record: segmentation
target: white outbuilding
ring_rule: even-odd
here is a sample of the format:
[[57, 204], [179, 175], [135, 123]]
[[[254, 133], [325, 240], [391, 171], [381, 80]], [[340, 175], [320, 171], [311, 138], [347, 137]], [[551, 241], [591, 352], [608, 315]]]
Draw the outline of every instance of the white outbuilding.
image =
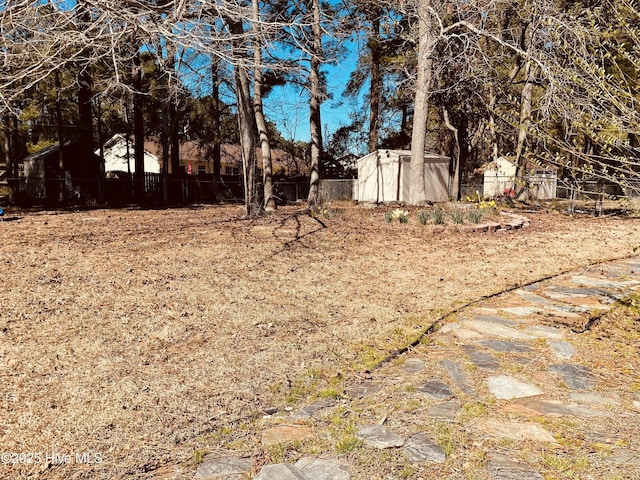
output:
[[[390, 202], [408, 202], [410, 197], [410, 170], [411, 150], [403, 150], [379, 149], [366, 155], [357, 160], [358, 177], [354, 191], [354, 199], [363, 202], [381, 203]], [[424, 164], [425, 187], [428, 201], [437, 202], [443, 202], [449, 200], [450, 170], [450, 158], [445, 156], [425, 152]]]
[[[104, 144], [104, 151], [105, 173], [108, 175], [112, 175], [118, 172], [131, 173], [135, 173], [134, 142], [127, 139], [124, 135], [116, 134]], [[144, 169], [145, 173], [151, 173], [160, 174], [160, 163], [158, 157], [145, 150], [144, 153]], [[95, 154], [99, 154], [98, 150]]]
[[483, 191], [484, 198], [490, 198], [498, 196], [510, 191], [513, 189], [517, 170], [517, 166], [503, 157], [499, 157], [498, 159], [484, 166]]
[[[483, 197], [489, 198], [505, 194], [509, 195], [513, 193], [517, 171], [517, 166], [504, 157], [500, 157], [495, 161], [484, 166]], [[530, 197], [541, 200], [555, 198], [557, 186], [557, 167], [550, 165], [545, 166], [532, 162], [528, 162], [526, 166], [526, 171], [524, 179], [527, 183]]]

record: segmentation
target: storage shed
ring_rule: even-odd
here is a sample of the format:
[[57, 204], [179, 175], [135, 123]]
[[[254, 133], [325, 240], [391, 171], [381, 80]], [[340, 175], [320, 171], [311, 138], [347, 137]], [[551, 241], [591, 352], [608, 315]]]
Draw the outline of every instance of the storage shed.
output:
[[49, 146], [38, 152], [25, 157], [22, 161], [23, 166], [22, 170], [24, 194], [31, 199], [58, 201], [61, 189], [66, 189], [66, 195], [71, 196], [83, 194], [95, 196], [97, 185], [94, 180], [98, 177], [99, 173], [100, 158], [95, 155], [86, 155], [80, 145], [69, 143], [63, 145], [63, 154], [65, 166], [65, 172], [60, 171], [60, 146], [56, 144]]
[[[488, 164], [484, 168], [483, 197], [489, 198], [511, 192], [514, 186], [517, 170], [517, 166], [504, 157], [499, 157], [496, 161]], [[545, 166], [532, 162], [528, 162], [526, 167], [525, 180], [527, 182], [530, 196], [536, 199], [551, 199], [556, 197], [557, 181], [557, 167], [550, 165]]]
[[503, 157], [499, 157], [496, 161], [492, 162], [484, 166], [483, 195], [486, 198], [496, 197], [505, 193], [505, 191], [510, 191], [514, 186], [515, 179], [517, 170], [517, 166]]
[[[383, 149], [372, 152], [357, 160], [357, 167], [358, 175], [356, 188], [354, 192], [354, 199], [363, 202], [383, 203], [388, 202], [408, 202], [410, 198], [410, 168], [411, 152], [407, 150], [391, 150]], [[424, 159], [425, 187], [428, 201], [437, 202], [447, 201], [449, 197], [450, 173], [450, 158], [426, 152]]]

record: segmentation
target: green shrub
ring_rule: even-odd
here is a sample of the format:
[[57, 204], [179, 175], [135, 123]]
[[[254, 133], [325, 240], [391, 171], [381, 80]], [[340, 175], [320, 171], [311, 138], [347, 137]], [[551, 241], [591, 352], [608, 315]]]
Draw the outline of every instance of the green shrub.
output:
[[427, 211], [421, 210], [417, 212], [417, 219], [420, 225], [426, 225], [428, 220], [428, 215]]

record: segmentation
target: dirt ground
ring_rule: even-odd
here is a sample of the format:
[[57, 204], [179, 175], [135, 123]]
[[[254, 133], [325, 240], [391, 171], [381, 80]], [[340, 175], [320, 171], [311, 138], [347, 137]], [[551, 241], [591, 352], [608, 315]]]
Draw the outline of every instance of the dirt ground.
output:
[[418, 225], [413, 215], [408, 224], [384, 223], [384, 208], [369, 209], [335, 205], [326, 216], [310, 217], [301, 208], [287, 207], [255, 220], [242, 219], [237, 205], [161, 210], [101, 210], [16, 213], [17, 220], [0, 222], [0, 445], [3, 452], [32, 454], [15, 465], [0, 465], [0, 478], [153, 478], [166, 465], [182, 464], [186, 473], [197, 456], [202, 436], [305, 399], [300, 380], [311, 376], [336, 387], [357, 378], [378, 359], [413, 340], [443, 314], [479, 298], [581, 266], [630, 255], [640, 243], [639, 217], [614, 215], [596, 218], [588, 214], [571, 216], [543, 210], [525, 213], [533, 221], [529, 228], [501, 234], [475, 234]]

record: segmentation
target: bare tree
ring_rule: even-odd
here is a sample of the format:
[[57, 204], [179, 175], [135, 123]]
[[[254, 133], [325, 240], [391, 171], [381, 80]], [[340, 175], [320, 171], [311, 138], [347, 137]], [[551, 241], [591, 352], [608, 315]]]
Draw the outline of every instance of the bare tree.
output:
[[431, 5], [430, 0], [420, 0], [417, 9], [418, 33], [417, 74], [415, 90], [414, 114], [411, 153], [410, 171], [411, 175], [410, 190], [410, 204], [419, 205], [427, 202], [427, 195], [425, 187], [424, 166], [425, 144], [429, 103], [429, 91], [431, 83], [433, 63], [432, 55], [436, 42], [436, 38], [433, 31]]
[[312, 32], [310, 58], [309, 85], [310, 97], [310, 123], [311, 157], [310, 186], [307, 202], [309, 206], [313, 206], [317, 204], [318, 200], [318, 195], [320, 175], [320, 164], [322, 156], [322, 135], [321, 114], [322, 92], [320, 81], [320, 66], [323, 58], [322, 47], [322, 38], [321, 13], [320, 0], [310, 0], [310, 4], [312, 15]]
[[253, 27], [257, 34], [255, 39], [254, 52], [254, 112], [258, 133], [262, 157], [264, 206], [265, 211], [271, 211], [275, 209], [276, 205], [273, 196], [272, 163], [271, 149], [268, 135], [263, 106], [263, 85], [264, 79], [263, 75], [262, 46], [260, 43], [260, 30], [261, 26], [259, 4], [259, 0], [252, 0], [252, 14]]

